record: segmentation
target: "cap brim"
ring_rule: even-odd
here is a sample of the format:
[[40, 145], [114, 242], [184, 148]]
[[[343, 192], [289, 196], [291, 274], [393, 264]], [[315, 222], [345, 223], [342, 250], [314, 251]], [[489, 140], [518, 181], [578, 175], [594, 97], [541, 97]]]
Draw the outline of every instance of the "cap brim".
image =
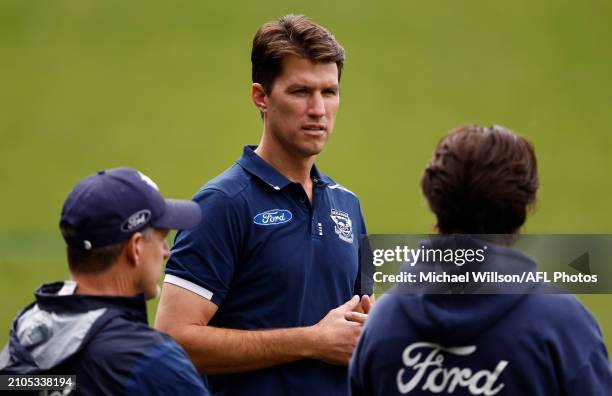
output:
[[187, 229], [195, 227], [201, 220], [201, 210], [198, 204], [192, 201], [185, 200], [165, 199], [166, 205], [166, 209], [164, 215], [152, 222], [152, 226], [165, 229]]

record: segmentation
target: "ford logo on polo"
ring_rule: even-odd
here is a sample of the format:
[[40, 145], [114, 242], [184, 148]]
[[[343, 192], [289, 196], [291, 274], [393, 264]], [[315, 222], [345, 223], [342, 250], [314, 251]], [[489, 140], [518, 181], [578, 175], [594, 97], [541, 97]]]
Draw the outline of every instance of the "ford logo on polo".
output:
[[260, 225], [268, 226], [269, 225], [276, 225], [285, 223], [289, 222], [292, 218], [292, 214], [289, 210], [279, 209], [273, 209], [257, 214], [253, 219], [254, 223]]

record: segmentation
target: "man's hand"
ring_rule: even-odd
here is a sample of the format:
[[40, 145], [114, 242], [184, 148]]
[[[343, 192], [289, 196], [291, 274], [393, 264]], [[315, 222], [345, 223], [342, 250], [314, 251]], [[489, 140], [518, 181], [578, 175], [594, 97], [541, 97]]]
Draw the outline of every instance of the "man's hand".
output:
[[370, 296], [366, 295], [363, 295], [361, 299], [361, 305], [363, 312], [363, 313], [368, 314], [373, 306], [375, 301], [375, 299], [374, 295]]
[[359, 296], [356, 295], [350, 300], [344, 304], [332, 310], [318, 323], [312, 327], [314, 338], [314, 353], [313, 358], [324, 361], [328, 363], [342, 365], [348, 365], [358, 340], [363, 325], [357, 321], [350, 321], [346, 319], [346, 315], [361, 307]]
[[331, 364], [348, 365], [363, 325], [357, 321], [346, 320], [346, 314], [355, 311], [369, 310], [367, 301], [356, 296], [341, 306], [330, 311], [320, 322], [313, 326], [277, 329], [246, 330], [221, 328], [208, 325], [210, 320], [215, 314], [218, 308], [215, 304], [190, 291], [169, 283], [165, 283], [158, 308], [155, 327], [170, 334], [185, 350], [200, 373], [207, 374], [245, 372], [291, 362], [306, 358], [322, 360]]
[[368, 317], [368, 315], [374, 303], [374, 298], [367, 295], [362, 295], [360, 303], [353, 311], [345, 313], [345, 319], [349, 321], [358, 322], [356, 323], [364, 324]]

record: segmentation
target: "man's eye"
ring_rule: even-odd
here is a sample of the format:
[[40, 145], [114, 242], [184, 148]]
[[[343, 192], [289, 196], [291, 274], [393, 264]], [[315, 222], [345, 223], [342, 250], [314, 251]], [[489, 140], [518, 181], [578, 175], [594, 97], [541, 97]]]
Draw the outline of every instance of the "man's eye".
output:
[[337, 91], [333, 90], [325, 90], [327, 91], [323, 91], [323, 95], [326, 96], [335, 96], [337, 95]]
[[307, 93], [307, 91], [303, 89], [298, 89], [300, 90], [296, 90], [292, 91], [292, 94], [299, 95], [306, 95]]

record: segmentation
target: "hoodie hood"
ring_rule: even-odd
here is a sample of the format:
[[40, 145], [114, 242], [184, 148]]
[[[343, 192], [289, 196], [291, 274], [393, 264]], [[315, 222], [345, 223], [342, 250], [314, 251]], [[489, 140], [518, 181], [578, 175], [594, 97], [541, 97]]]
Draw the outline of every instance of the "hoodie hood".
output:
[[[478, 335], [487, 330], [516, 306], [521, 303], [533, 286], [516, 285], [478, 284], [471, 282], [463, 286], [458, 287], [446, 284], [438, 285], [420, 285], [419, 293], [415, 294], [415, 289], [400, 283], [393, 292], [401, 294], [411, 294], [398, 299], [407, 316], [421, 334], [434, 341], [447, 345], [462, 345], [471, 343]], [[473, 272], [478, 271], [496, 272], [500, 274], [510, 274], [535, 271], [536, 265], [532, 259], [515, 250], [464, 236], [444, 236], [420, 242], [419, 246], [426, 248], [443, 249], [476, 248], [487, 245], [486, 259], [476, 267], [472, 265], [458, 266], [452, 263], [417, 262], [415, 266], [405, 266], [401, 269], [413, 273], [417, 267], [421, 272], [424, 266], [432, 266], [427, 271], [445, 272], [451, 274], [459, 275], [469, 271]]]
[[81, 350], [98, 331], [115, 316], [125, 314], [131, 316], [133, 320], [146, 321], [146, 309], [144, 297], [116, 297], [73, 295], [77, 283], [71, 281], [43, 285], [35, 293], [36, 301], [24, 309], [16, 318], [11, 329], [9, 342], [0, 354], [0, 372], [17, 372], [21, 374], [41, 372], [51, 370]]

